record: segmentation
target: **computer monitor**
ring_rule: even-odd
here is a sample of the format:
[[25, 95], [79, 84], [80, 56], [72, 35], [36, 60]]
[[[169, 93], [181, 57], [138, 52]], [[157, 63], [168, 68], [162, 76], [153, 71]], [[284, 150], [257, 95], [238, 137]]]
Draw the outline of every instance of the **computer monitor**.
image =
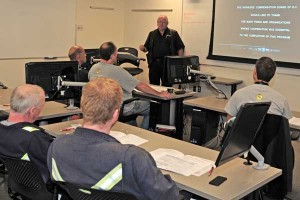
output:
[[59, 75], [64, 81], [78, 81], [78, 62], [74, 61], [60, 61], [56, 62], [30, 62], [25, 64], [26, 83], [38, 85], [43, 88], [46, 94], [46, 100], [51, 100], [70, 99], [72, 98], [79, 99], [81, 94], [81, 88], [72, 87], [68, 88], [64, 88], [61, 90], [57, 89], [58, 83], [58, 79]]
[[99, 48], [94, 48], [96, 49], [85, 49], [86, 57], [86, 63], [83, 64], [82, 67], [87, 69], [88, 71], [91, 68], [94, 63], [92, 62], [91, 57], [93, 57], [95, 59], [99, 59], [100, 57], [100, 55]]
[[189, 55], [191, 56], [166, 56], [164, 59], [163, 80], [163, 82], [169, 85], [175, 84], [188, 83], [195, 82], [196, 80], [197, 75], [189, 73], [188, 68], [199, 71], [200, 69], [199, 57], [194, 55]]
[[222, 164], [229, 161], [234, 158], [240, 156], [249, 151], [254, 141], [256, 135], [259, 130], [262, 123], [264, 119], [271, 104], [270, 102], [258, 102], [254, 103], [247, 103], [242, 106], [239, 111], [232, 125], [233, 126], [228, 126], [224, 136], [223, 141], [221, 144], [222, 148], [218, 156], [215, 164], [217, 167]]

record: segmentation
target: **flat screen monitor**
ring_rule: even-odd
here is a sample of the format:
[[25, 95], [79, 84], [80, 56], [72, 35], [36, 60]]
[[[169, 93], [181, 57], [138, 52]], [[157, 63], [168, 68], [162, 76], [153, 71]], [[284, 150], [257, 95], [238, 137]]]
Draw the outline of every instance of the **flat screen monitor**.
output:
[[199, 57], [194, 55], [189, 55], [191, 56], [166, 56], [164, 60], [163, 81], [163, 82], [168, 84], [170, 85], [174, 84], [189, 83], [197, 81], [196, 79], [197, 75], [191, 74], [188, 73], [188, 67], [192, 68], [191, 69], [199, 71], [200, 69]]
[[58, 90], [57, 86], [58, 84], [58, 79], [59, 75], [64, 81], [78, 81], [78, 62], [74, 61], [59, 61], [57, 62], [34, 62], [26, 63], [25, 66], [26, 83], [31, 84], [38, 85], [43, 88], [46, 94], [46, 100], [55, 100], [75, 98], [80, 98], [80, 94], [81, 88], [74, 87], [64, 88], [62, 90]]
[[239, 111], [232, 125], [227, 127], [222, 144], [221, 145], [222, 148], [219, 154], [215, 164], [217, 167], [222, 164], [229, 161], [234, 158], [238, 157], [249, 151], [254, 141], [256, 135], [260, 128], [270, 106], [271, 102], [260, 102], [256, 103], [247, 103], [242, 106]]
[[99, 48], [94, 48], [96, 49], [85, 49], [86, 57], [86, 63], [85, 63], [81, 66], [88, 70], [92, 67], [93, 63], [91, 61], [91, 57], [98, 59], [100, 58], [99, 52]]

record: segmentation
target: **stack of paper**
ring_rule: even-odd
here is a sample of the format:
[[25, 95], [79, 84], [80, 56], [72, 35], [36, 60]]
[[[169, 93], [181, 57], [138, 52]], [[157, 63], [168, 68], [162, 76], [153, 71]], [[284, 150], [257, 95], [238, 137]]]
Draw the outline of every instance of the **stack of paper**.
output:
[[300, 126], [300, 118], [294, 117], [292, 117], [289, 121], [289, 123], [296, 126]]
[[215, 166], [215, 162], [213, 161], [194, 156], [189, 155], [185, 155], [182, 153], [176, 150], [170, 149], [165, 149], [159, 148], [159, 149], [152, 151], [151, 154], [156, 162], [158, 168], [170, 171], [181, 174], [187, 176], [193, 175], [198, 176], [200, 176], [205, 173], [209, 171]]
[[109, 135], [110, 135], [115, 138], [123, 144], [132, 144], [136, 146], [138, 146], [144, 143], [148, 142], [148, 140], [142, 138], [132, 134], [128, 134], [126, 135], [125, 133], [117, 131], [110, 131]]

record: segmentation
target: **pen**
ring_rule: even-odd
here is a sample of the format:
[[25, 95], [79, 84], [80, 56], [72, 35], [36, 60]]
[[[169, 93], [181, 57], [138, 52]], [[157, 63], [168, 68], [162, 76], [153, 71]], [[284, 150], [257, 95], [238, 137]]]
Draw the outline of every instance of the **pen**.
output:
[[209, 175], [210, 177], [214, 169], [214, 167], [212, 167], [209, 172]]

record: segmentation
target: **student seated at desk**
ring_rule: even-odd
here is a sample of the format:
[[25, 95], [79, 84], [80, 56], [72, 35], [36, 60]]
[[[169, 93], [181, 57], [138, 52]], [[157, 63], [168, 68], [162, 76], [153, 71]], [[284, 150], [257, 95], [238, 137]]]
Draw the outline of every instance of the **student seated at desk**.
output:
[[[149, 153], [138, 147], [131, 145], [124, 145], [114, 138], [109, 135], [111, 128], [117, 121], [122, 100], [122, 89], [115, 80], [102, 77], [92, 80], [83, 87], [83, 93], [81, 99], [81, 106], [83, 114], [83, 122], [82, 127], [78, 127], [73, 134], [62, 136], [56, 139], [51, 145], [48, 152], [48, 167], [51, 173], [51, 178], [56, 181], [72, 183], [90, 188], [129, 193], [133, 195], [139, 200], [143, 199], [164, 200], [168, 199], [173, 200], [179, 198], [179, 192], [177, 187], [170, 177], [163, 174], [156, 166], [155, 162]], [[112, 180], [111, 184], [106, 184], [105, 180]]]
[[[117, 47], [111, 42], [105, 42], [100, 47], [100, 56], [101, 62], [97, 63], [98, 64], [93, 65], [89, 72], [89, 79], [91, 80], [97, 77], [101, 77], [101, 76], [109, 78], [115, 80], [119, 83], [123, 90], [123, 96], [122, 100], [124, 101], [128, 99], [132, 98], [132, 92], [135, 88], [145, 93], [151, 94], [157, 96], [168, 99], [172, 96], [167, 92], [159, 92], [155, 90], [148, 85], [138, 80], [128, 73], [126, 70], [119, 66], [115, 66], [114, 64], [117, 60]], [[149, 121], [150, 103], [147, 101], [137, 100], [139, 101], [134, 101], [125, 105], [123, 113], [126, 116], [134, 114], [138, 114], [144, 116], [141, 128], [148, 129], [149, 127]]]
[[41, 128], [33, 124], [33, 123], [38, 117], [45, 103], [45, 93], [40, 86], [26, 84], [28, 85], [21, 85], [13, 90], [10, 101], [10, 106], [11, 110], [8, 119], [0, 122], [0, 154], [6, 156], [28, 160], [32, 161], [38, 168], [46, 184], [50, 178], [46, 160], [48, 148], [53, 139], [53, 137], [47, 133]]
[[[232, 118], [236, 116], [241, 106], [246, 103], [251, 102], [271, 102], [271, 105], [268, 111], [268, 114], [271, 114], [283, 116], [288, 119], [293, 118], [290, 110], [289, 105], [285, 97], [278, 92], [273, 89], [269, 86], [269, 83], [275, 74], [276, 70], [276, 64], [271, 58], [267, 57], [261, 57], [256, 63], [253, 72], [253, 76], [254, 84], [248, 86], [240, 89], [236, 91], [230, 99], [225, 107], [225, 110], [227, 114], [227, 121]], [[219, 149], [218, 142], [218, 136], [207, 143], [209, 148]]]
[[253, 73], [254, 84], [243, 88], [236, 91], [233, 95], [229, 100], [225, 108], [225, 110], [228, 114], [227, 120], [231, 118], [231, 117], [236, 115], [239, 109], [244, 103], [251, 102], [272, 102], [268, 112], [270, 114], [281, 115], [288, 119], [293, 118], [290, 110], [289, 105], [285, 97], [278, 92], [273, 89], [269, 86], [269, 83], [275, 74], [276, 70], [276, 64], [271, 58], [265, 57], [261, 57], [263, 58], [258, 59], [254, 68]]
[[70, 47], [68, 55], [71, 61], [77, 61], [78, 63], [78, 81], [81, 82], [87, 82], [89, 81], [88, 76], [88, 69], [84, 67], [84, 63], [85, 64], [87, 60], [86, 59], [86, 54], [84, 48], [80, 46], [77, 45]]

